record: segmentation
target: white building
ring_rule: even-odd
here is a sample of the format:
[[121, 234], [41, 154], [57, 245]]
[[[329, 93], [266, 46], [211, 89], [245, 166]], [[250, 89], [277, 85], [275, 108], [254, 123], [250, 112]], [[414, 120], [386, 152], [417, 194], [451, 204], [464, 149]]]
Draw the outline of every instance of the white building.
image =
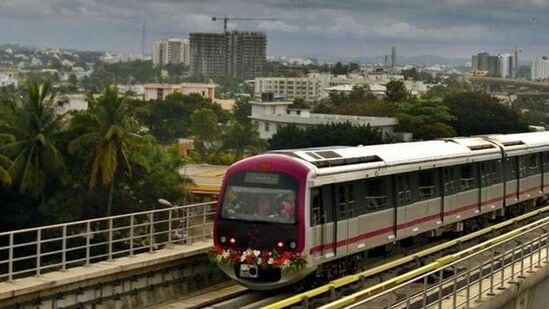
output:
[[373, 128], [379, 129], [384, 137], [393, 133], [393, 129], [398, 123], [397, 118], [356, 116], [310, 113], [309, 109], [295, 108], [288, 108], [293, 103], [287, 101], [283, 102], [279, 101], [271, 102], [251, 101], [252, 108], [250, 117], [253, 122], [257, 124], [260, 138], [265, 139], [269, 139], [276, 133], [278, 129], [287, 125], [293, 124], [299, 127], [306, 127], [318, 125], [344, 123], [348, 123], [358, 126], [364, 126], [368, 125]]
[[153, 63], [158, 66], [159, 65], [165, 65], [169, 63], [176, 64], [181, 63], [185, 65], [190, 65], [190, 45], [188, 39], [178, 38], [166, 38], [159, 41], [154, 44], [153, 55]]
[[143, 85], [139, 84], [131, 85], [117, 84], [116, 86], [120, 94], [124, 94], [130, 92], [136, 95], [137, 96], [143, 96], [145, 92], [144, 87]]
[[139, 53], [129, 53], [125, 52], [119, 53], [113, 53], [107, 52], [102, 56], [100, 57], [101, 61], [112, 64], [113, 63], [125, 62], [129, 62], [139, 60], [148, 60], [151, 58]]
[[531, 79], [534, 80], [544, 80], [549, 79], [549, 60], [547, 56], [543, 56], [532, 61], [531, 74]]
[[209, 99], [214, 100], [215, 96], [215, 91], [216, 85], [213, 82], [209, 83], [193, 83], [171, 84], [144, 84], [144, 100], [163, 100], [169, 95], [175, 93], [180, 93], [188, 95], [191, 94], [198, 94], [204, 97]]
[[55, 100], [57, 103], [55, 112], [58, 114], [62, 114], [66, 113], [70, 111], [82, 111], [88, 109], [88, 103], [86, 97], [86, 95], [82, 94], [68, 94], [58, 97], [56, 97]]
[[507, 53], [502, 53], [504, 54], [498, 54], [498, 58], [499, 70], [500, 70], [499, 75], [503, 78], [512, 78], [514, 75], [514, 66], [513, 57], [512, 55]]
[[11, 85], [17, 89], [18, 83], [16, 76], [16, 72], [12, 71], [7, 71], [3, 72], [0, 72], [0, 87], [10, 86]]
[[307, 101], [317, 101], [323, 97], [323, 89], [328, 86], [330, 78], [330, 74], [310, 74], [306, 77], [297, 77], [293, 78], [289, 77], [261, 77], [255, 78], [254, 85], [254, 93], [257, 97], [262, 93], [273, 93], [274, 95], [291, 101], [297, 98], [301, 98]]

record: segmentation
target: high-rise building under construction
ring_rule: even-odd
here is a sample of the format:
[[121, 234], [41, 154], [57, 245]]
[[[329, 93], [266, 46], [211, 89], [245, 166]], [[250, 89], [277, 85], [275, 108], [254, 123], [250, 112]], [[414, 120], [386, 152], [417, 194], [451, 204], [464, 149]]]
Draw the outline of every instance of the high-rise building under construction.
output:
[[267, 41], [266, 34], [262, 32], [248, 32], [232, 31], [234, 32], [216, 33], [190, 33], [190, 66], [192, 75], [200, 75], [206, 77], [230, 76], [245, 79], [254, 78], [261, 75], [266, 59], [266, 49]]

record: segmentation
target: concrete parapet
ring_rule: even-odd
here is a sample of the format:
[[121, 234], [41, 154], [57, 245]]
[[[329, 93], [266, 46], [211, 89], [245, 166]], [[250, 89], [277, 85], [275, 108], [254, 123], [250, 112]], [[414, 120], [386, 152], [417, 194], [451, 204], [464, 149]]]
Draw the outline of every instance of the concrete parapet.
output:
[[52, 272], [38, 276], [0, 283], [0, 308], [54, 308], [77, 307], [112, 308], [134, 308], [152, 305], [180, 297], [186, 294], [223, 281], [228, 279], [214, 266], [209, 264], [206, 253], [208, 249], [213, 244], [209, 242], [195, 242], [189, 246], [175, 246], [150, 253], [141, 254], [131, 257], [120, 258], [110, 262], [101, 262], [88, 266], [72, 268], [62, 272]]

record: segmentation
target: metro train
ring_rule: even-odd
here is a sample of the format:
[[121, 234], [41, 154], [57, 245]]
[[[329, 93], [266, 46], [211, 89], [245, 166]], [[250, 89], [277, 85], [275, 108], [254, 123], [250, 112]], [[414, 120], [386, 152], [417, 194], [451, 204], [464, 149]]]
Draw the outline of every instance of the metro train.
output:
[[342, 146], [275, 151], [247, 158], [232, 165], [226, 172], [216, 210], [214, 224], [214, 258], [224, 272], [238, 282], [252, 289], [265, 290], [287, 286], [308, 277], [331, 279], [346, 272], [354, 271], [374, 250], [419, 237], [434, 237], [446, 232], [465, 232], [477, 229], [482, 223], [516, 215], [545, 201], [549, 193], [549, 132], [526, 133], [453, 138], [429, 141], [350, 147]]

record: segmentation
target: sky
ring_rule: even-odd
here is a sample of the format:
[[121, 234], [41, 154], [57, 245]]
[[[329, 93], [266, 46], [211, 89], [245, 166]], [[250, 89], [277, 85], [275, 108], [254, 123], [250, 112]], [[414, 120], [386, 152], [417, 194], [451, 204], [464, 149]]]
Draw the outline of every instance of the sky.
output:
[[549, 0], [255, 0], [20, 0], [0, 0], [0, 43], [15, 43], [27, 46], [113, 51], [139, 52], [141, 48], [141, 34], [144, 20], [146, 24], [145, 52], [151, 53], [154, 41], [167, 37], [186, 37], [191, 32], [222, 32], [223, 21], [213, 22], [211, 16], [278, 18], [276, 21], [229, 21], [229, 30], [259, 30], [268, 33], [268, 56], [309, 57], [324, 59], [347, 59], [378, 56], [390, 53], [391, 46], [396, 46], [398, 54], [409, 56], [428, 55], [467, 58], [476, 53], [486, 51], [493, 53], [504, 52], [518, 46], [522, 51], [522, 60], [549, 54]]

